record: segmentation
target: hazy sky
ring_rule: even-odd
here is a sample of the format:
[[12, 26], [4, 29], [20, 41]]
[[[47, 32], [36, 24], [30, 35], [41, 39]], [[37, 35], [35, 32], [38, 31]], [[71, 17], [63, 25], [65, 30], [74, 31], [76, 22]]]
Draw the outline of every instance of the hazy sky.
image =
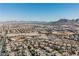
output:
[[54, 21], [58, 20], [62, 18], [72, 19], [79, 18], [79, 4], [73, 4], [69, 3], [71, 4], [64, 3], [66, 4], [62, 3], [64, 4], [60, 3], [50, 3], [52, 4], [48, 3], [35, 3], [37, 4], [33, 3], [24, 3], [26, 4], [22, 3], [18, 3], [20, 4], [16, 3], [18, 4], [14, 3], [8, 4], [10, 3], [4, 4], [6, 3], [2, 4], [1, 2], [0, 7], [0, 21], [8, 21], [6, 20], [11, 21], [16, 21], [14, 20], [21, 21], [21, 20], [28, 21]]

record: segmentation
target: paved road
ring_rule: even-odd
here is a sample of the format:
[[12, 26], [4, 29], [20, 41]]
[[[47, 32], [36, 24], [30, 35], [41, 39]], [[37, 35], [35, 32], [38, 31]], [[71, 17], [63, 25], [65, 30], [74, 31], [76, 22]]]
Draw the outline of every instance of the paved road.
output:
[[9, 37], [14, 36], [18, 36], [22, 35], [27, 36], [38, 36], [40, 34], [36, 33], [20, 33], [18, 34], [7, 34], [5, 35]]

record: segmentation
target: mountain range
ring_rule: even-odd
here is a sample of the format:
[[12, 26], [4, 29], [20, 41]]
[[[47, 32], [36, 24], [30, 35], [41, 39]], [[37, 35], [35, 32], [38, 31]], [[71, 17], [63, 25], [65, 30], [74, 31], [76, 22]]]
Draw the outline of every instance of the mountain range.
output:
[[42, 21], [44, 22], [40, 21], [6, 21], [0, 22], [0, 24], [39, 24], [52, 25], [57, 25], [68, 24], [72, 24], [79, 23], [79, 19], [71, 19], [73, 20], [65, 19], [59, 19], [58, 21], [54, 21], [53, 23], [53, 21], [49, 22], [46, 22]]

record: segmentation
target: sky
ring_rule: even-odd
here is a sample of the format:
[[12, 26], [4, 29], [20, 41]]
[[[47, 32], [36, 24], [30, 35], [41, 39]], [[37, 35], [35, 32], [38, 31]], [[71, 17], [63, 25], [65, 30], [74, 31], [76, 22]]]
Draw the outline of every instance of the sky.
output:
[[74, 19], [79, 18], [79, 3], [0, 3], [0, 21], [56, 21], [63, 18], [68, 19]]

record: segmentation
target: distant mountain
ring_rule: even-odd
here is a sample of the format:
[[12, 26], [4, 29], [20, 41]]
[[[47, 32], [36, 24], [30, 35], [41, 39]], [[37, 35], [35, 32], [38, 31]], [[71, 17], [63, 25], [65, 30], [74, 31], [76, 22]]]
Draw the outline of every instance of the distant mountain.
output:
[[68, 22], [70, 20], [66, 19], [62, 19], [58, 20], [58, 22]]
[[75, 19], [71, 20], [67, 19], [59, 19], [59, 20], [54, 22], [50, 22], [38, 21], [8, 21], [0, 22], [0, 24], [37, 24], [50, 25], [59, 25], [68, 24], [66, 25], [70, 24], [70, 25], [79, 23], [79, 19]]
[[48, 22], [36, 21], [2, 21], [4, 22], [0, 22], [0, 24], [46, 24]]
[[76, 19], [77, 22], [79, 22], [79, 19]]
[[62, 24], [70, 25], [79, 23], [79, 19], [75, 19], [71, 20], [67, 19], [61, 19], [55, 22], [51, 22], [48, 24], [53, 25], [64, 25]]

